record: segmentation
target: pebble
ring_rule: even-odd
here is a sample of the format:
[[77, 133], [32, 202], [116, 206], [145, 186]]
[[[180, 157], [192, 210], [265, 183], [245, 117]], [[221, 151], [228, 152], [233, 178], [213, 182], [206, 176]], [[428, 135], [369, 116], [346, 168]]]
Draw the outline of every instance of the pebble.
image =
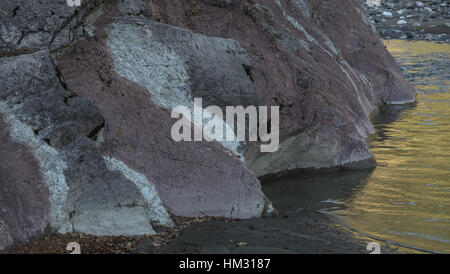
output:
[[393, 16], [391, 12], [385, 11], [383, 12], [383, 16], [390, 18]]

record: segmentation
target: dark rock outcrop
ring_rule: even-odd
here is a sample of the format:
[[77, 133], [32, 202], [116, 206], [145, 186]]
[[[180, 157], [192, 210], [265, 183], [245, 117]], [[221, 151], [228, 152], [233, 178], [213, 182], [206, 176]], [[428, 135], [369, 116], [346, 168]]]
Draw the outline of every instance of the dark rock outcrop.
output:
[[[123, 161], [155, 183], [161, 198], [170, 211], [177, 215], [186, 216], [205, 215], [245, 218], [259, 216], [264, 209], [265, 201], [256, 177], [235, 157], [231, 157], [229, 153], [217, 143], [189, 142], [178, 143], [172, 140], [170, 133], [173, 122], [165, 104], [188, 103], [182, 93], [171, 93], [171, 88], [176, 89], [178, 84], [163, 86], [165, 90], [156, 85], [152, 87], [159, 92], [165, 91], [160, 101], [154, 100], [143, 81], [152, 81], [151, 73], [157, 73], [161, 67], [146, 68], [143, 64], [142, 70], [134, 70], [134, 66], [129, 67], [137, 82], [137, 84], [119, 76], [114, 70], [113, 61], [106, 45], [92, 41], [80, 42], [74, 51], [59, 59], [58, 64], [70, 88], [82, 97], [87, 98], [96, 103], [106, 120], [106, 127], [103, 133], [104, 141], [101, 146], [103, 153]], [[141, 62], [146, 54], [154, 54], [155, 61], [160, 53], [156, 47], [153, 52], [146, 52], [145, 48], [129, 48], [123, 43], [116, 46], [126, 47], [122, 57], [127, 58], [125, 52], [132, 54], [140, 51], [144, 54], [125, 60]], [[176, 71], [184, 69], [181, 65], [171, 68], [175, 70], [173, 74], [161, 71], [160, 77], [172, 77], [172, 83], [178, 83]], [[163, 66], [169, 66], [173, 59], [159, 63]]]
[[[0, 173], [0, 249], [28, 239], [48, 228], [62, 232], [78, 231], [96, 235], [141, 234], [155, 233], [150, 222], [171, 226], [169, 212], [181, 216], [222, 216], [234, 218], [258, 217], [273, 210], [260, 188], [258, 176], [275, 176], [308, 168], [364, 168], [374, 164], [365, 138], [374, 131], [368, 115], [380, 104], [410, 102], [414, 100], [413, 90], [402, 77], [401, 72], [373, 30], [358, 0], [308, 1], [304, 0], [246, 1], [242, 0], [162, 1], [153, 0], [113, 1], [82, 1], [81, 7], [68, 7], [63, 0], [55, 3], [29, 0], [1, 3], [0, 35], [0, 128], [2, 135]], [[259, 144], [231, 142], [175, 142], [171, 137], [171, 110], [180, 103], [193, 108], [192, 97], [203, 97], [204, 105], [233, 106], [237, 105], [280, 106], [281, 149], [274, 153], [259, 153]], [[16, 198], [2, 198], [9, 194]], [[11, 156], [15, 149], [21, 152]]]
[[[62, 87], [48, 53], [44, 51], [0, 59], [2, 99], [0, 110], [8, 125], [11, 139], [30, 148], [32, 154], [39, 164], [38, 170], [34, 165], [37, 179], [41, 173], [49, 194], [43, 197], [50, 203], [49, 226], [63, 233], [74, 230], [95, 234], [113, 234], [154, 233], [148, 219], [165, 224], [171, 223], [158, 198], [150, 204], [134, 178], [127, 178], [125, 170], [120, 169], [120, 162], [102, 155], [96, 147], [93, 134], [105, 123], [97, 108], [86, 99], [75, 96]], [[29, 218], [27, 211], [18, 211], [3, 221], [8, 223], [9, 219]], [[147, 181], [148, 192], [155, 192], [154, 187]], [[38, 186], [39, 180], [34, 179], [28, 183]], [[158, 214], [149, 215], [150, 212], [155, 214], [155, 207]], [[23, 192], [19, 188], [18, 195]]]
[[[226, 6], [208, 1], [201, 1], [195, 4], [176, 1], [164, 2], [150, 1], [153, 18], [167, 24], [185, 27], [209, 36], [232, 38], [240, 43], [252, 60], [251, 73], [256, 89], [257, 96], [264, 105], [277, 105], [281, 107], [280, 127], [282, 143], [277, 153], [260, 154], [255, 147], [250, 146], [245, 149], [246, 164], [259, 176], [279, 175], [301, 169], [369, 167], [375, 165], [365, 139], [374, 130], [368, 117], [378, 104], [402, 103], [414, 101], [413, 89], [403, 79], [400, 69], [385, 49], [369, 21], [359, 1], [260, 1], [253, 3], [242, 1], [232, 1]], [[222, 14], [217, 21], [217, 14]]]
[[85, 20], [89, 13], [103, 1], [97, 0], [82, 1], [83, 5], [79, 8], [69, 7], [65, 0], [54, 1], [50, 0], [41, 1], [37, 0], [28, 0], [26, 1], [5, 1], [1, 4], [0, 19], [0, 52], [7, 55], [18, 54], [29, 51], [41, 50], [49, 48], [53, 50], [67, 45], [86, 31], [88, 21]]

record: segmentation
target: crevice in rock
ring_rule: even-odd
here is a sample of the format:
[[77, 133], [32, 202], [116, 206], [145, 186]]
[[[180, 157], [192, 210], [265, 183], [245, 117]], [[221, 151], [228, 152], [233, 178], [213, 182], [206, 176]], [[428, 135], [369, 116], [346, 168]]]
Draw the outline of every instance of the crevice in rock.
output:
[[12, 17], [15, 17], [16, 16], [18, 11], [20, 8], [20, 6], [16, 6], [13, 11], [13, 13]]
[[78, 94], [77, 94], [69, 89], [67, 83], [66, 83], [62, 74], [59, 68], [56, 64], [54, 60], [50, 57], [50, 59], [52, 63], [56, 74], [61, 85], [70, 95], [65, 97], [64, 98], [64, 104], [67, 106], [69, 106], [68, 102], [70, 98], [78, 97]]
[[22, 32], [24, 31], [21, 31], [21, 36], [18, 41], [17, 44], [17, 45], [21, 45], [20, 44], [25, 36], [26, 35]]
[[51, 139], [45, 138], [43, 140], [46, 144], [47, 142], [47, 146], [48, 144], [51, 148], [52, 146], [50, 140]]
[[41, 50], [37, 50], [25, 48], [21, 48], [21, 49], [14, 50], [6, 52], [0, 52], [0, 58], [8, 57], [12, 57], [26, 54], [30, 54], [35, 53], [40, 51]]
[[[75, 30], [81, 26], [83, 27], [83, 37], [86, 33], [85, 29], [86, 25], [85, 22], [91, 11], [94, 10], [101, 5], [105, 1], [96, 1], [91, 5], [89, 5], [89, 2], [82, 2], [82, 5], [76, 9], [76, 11], [66, 18], [66, 20], [52, 33], [52, 37], [48, 43], [48, 47], [49, 51], [53, 54], [61, 51], [62, 49], [70, 47], [74, 41], [76, 37], [72, 35], [74, 30]], [[67, 44], [52, 50], [52, 45], [54, 41], [57, 37], [68, 25], [71, 25], [71, 29], [69, 31], [69, 40]], [[73, 22], [75, 18], [77, 18], [82, 11], [86, 11], [80, 18], [78, 22]], [[70, 24], [74, 23], [74, 25]]]
[[[67, 17], [65, 21], [60, 25], [58, 29], [56, 29], [52, 35], [52, 37], [48, 45], [49, 51], [51, 48], [51, 46], [59, 33], [69, 24], [72, 22], [73, 18], [78, 15], [79, 11], [83, 8], [85, 8], [86, 4], [82, 4], [82, 6], [75, 11], [71, 16]], [[75, 28], [80, 25], [82, 20], [80, 20], [79, 24], [73, 27]], [[70, 33], [69, 34], [70, 36]]]
[[105, 127], [105, 122], [104, 122], [98, 126], [91, 131], [91, 132], [86, 136], [90, 139], [94, 141], [97, 141], [98, 139], [98, 135], [101, 130]]
[[63, 88], [72, 94], [69, 89], [60, 70], [56, 64], [55, 63], [53, 59], [51, 57], [51, 61], [53, 65], [55, 72], [59, 80], [59, 81]]
[[252, 82], [255, 83], [252, 73], [251, 68], [252, 70], [251, 66], [244, 64], [242, 64], [243, 67], [247, 75]]

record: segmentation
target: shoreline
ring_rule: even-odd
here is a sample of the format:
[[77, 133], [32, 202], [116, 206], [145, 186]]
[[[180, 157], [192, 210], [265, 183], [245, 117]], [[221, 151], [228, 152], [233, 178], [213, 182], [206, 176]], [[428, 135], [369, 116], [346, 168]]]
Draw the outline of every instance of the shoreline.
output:
[[[283, 212], [276, 216], [239, 220], [206, 217], [194, 218], [186, 218], [172, 217], [176, 225], [169, 229], [152, 225], [159, 234], [148, 236], [129, 237], [123, 236], [112, 237], [108, 236], [94, 236], [81, 233], [73, 233], [63, 234], [53, 233], [41, 236], [30, 243], [23, 245], [16, 245], [11, 249], [2, 253], [12, 254], [37, 253], [71, 253], [65, 249], [69, 243], [76, 242], [80, 244], [82, 254], [172, 254], [176, 253], [187, 254], [286, 254], [293, 253], [297, 254], [308, 253], [350, 253], [369, 254], [367, 244], [373, 241], [373, 237], [358, 236], [356, 231], [344, 226], [332, 216], [317, 209], [300, 210], [289, 213]], [[398, 253], [400, 249], [391, 247], [387, 242], [380, 239], [381, 253]], [[299, 200], [308, 195], [298, 196]]]
[[378, 34], [384, 39], [421, 40], [444, 43], [450, 43], [450, 5], [436, 1], [431, 0], [425, 1], [403, 1], [405, 0], [395, 1], [383, 0], [380, 5], [369, 5], [365, 0], [365, 7], [368, 14], [370, 22], [376, 27]]
[[[330, 253], [359, 254], [369, 254], [367, 243], [375, 241], [380, 244], [382, 253], [404, 253], [433, 252], [426, 250], [418, 250], [413, 247], [403, 246], [362, 233], [344, 225], [333, 216], [322, 213], [315, 209], [286, 213], [281, 213], [277, 216], [240, 220], [208, 217], [190, 218], [173, 217], [175, 224], [175, 228], [164, 228], [155, 226], [156, 235], [131, 237], [125, 236], [94, 236], [81, 233], [70, 233], [66, 234], [52, 233], [46, 236], [42, 236], [28, 244], [18, 245], [9, 250], [0, 253], [11, 254], [65, 254], [71, 252], [66, 250], [67, 244], [71, 242], [80, 242], [82, 254], [298, 254], [313, 253], [326, 254]], [[371, 115], [371, 122], [375, 119], [383, 106], [378, 106]], [[416, 103], [401, 104], [405, 108], [413, 107]], [[345, 171], [340, 170], [331, 173], [338, 174]], [[371, 136], [367, 140], [370, 144]]]
[[[406, 246], [402, 247], [383, 239], [378, 239], [362, 233], [338, 221], [336, 216], [322, 212], [317, 208], [302, 210], [295, 212], [282, 212], [275, 216], [238, 220], [224, 218], [206, 217], [190, 218], [171, 216], [175, 224], [174, 228], [166, 228], [152, 224], [158, 234], [143, 236], [97, 236], [74, 232], [66, 234], [52, 233], [40, 237], [28, 244], [17, 245], [6, 251], [0, 252], [6, 254], [66, 254], [71, 253], [66, 248], [70, 242], [76, 242], [80, 244], [82, 254], [312, 254], [370, 254], [366, 244], [376, 241], [380, 244], [382, 254], [413, 253], [419, 251]], [[337, 174], [353, 171], [345, 169], [313, 174]], [[371, 122], [378, 115], [381, 109], [389, 106], [378, 106], [371, 115]], [[405, 108], [413, 107], [415, 103], [401, 104]], [[312, 174], [299, 172], [299, 176]], [[370, 144], [371, 135], [366, 140]]]
[[[220, 219], [216, 218], [184, 219], [185, 226], [167, 230], [158, 235], [133, 237], [99, 237], [77, 233], [61, 234], [55, 233], [27, 245], [17, 246], [11, 250], [4, 252], [6, 254], [60, 254], [71, 253], [65, 249], [69, 242], [76, 242], [80, 244], [82, 254], [311, 254], [328, 254], [332, 253], [349, 254], [369, 254], [367, 244], [373, 240], [357, 237], [324, 214], [314, 211], [304, 211], [292, 214], [281, 214], [277, 216], [253, 219], [239, 220]], [[397, 253], [395, 249], [380, 241], [382, 253]]]

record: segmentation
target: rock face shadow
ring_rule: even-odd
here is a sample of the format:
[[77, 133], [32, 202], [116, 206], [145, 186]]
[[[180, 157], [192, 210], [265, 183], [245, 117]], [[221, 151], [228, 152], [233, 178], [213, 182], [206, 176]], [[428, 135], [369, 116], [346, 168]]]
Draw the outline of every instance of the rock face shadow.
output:
[[[376, 167], [373, 168], [362, 170], [345, 170], [333, 172], [332, 171], [324, 173], [314, 172], [292, 173], [286, 176], [276, 178], [262, 179], [262, 187], [263, 191], [281, 213], [296, 213], [301, 211], [314, 210], [320, 210], [331, 204], [338, 208], [346, 205], [339, 201], [351, 199], [353, 194], [365, 186]], [[381, 140], [388, 138], [384, 133], [384, 129], [390, 124], [394, 123], [404, 111], [415, 107], [417, 104], [406, 104], [404, 105], [383, 105], [371, 119], [376, 131], [374, 135], [368, 138], [369, 147], [374, 139]]]
[[372, 173], [373, 169], [368, 170], [346, 171], [321, 174], [311, 174], [289, 175], [291, 176], [276, 179], [266, 180], [262, 182], [263, 190], [268, 197], [281, 214], [293, 214], [305, 211], [314, 211], [321, 210], [332, 205], [336, 208], [344, 207], [346, 205], [341, 200], [351, 199], [352, 195], [366, 184], [368, 179]]

